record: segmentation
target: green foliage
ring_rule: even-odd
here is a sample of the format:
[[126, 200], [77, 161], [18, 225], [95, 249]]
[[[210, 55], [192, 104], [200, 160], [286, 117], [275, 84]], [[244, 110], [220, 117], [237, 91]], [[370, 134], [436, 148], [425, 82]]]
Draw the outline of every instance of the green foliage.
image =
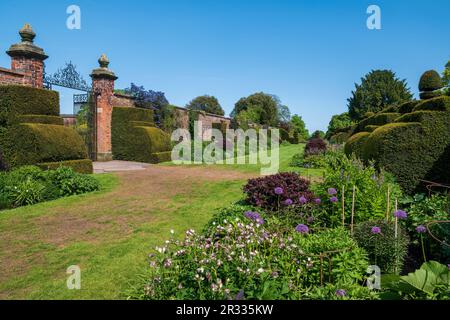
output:
[[397, 113], [379, 113], [368, 118], [361, 120], [357, 125], [354, 131], [354, 133], [363, 132], [363, 131], [367, 131], [366, 128], [369, 125], [374, 125], [379, 126], [394, 122], [395, 122], [395, 120], [399, 118], [401, 114]]
[[18, 123], [19, 121], [18, 116], [23, 115], [38, 115], [59, 116], [59, 95], [57, 92], [48, 90], [34, 88], [23, 86], [9, 85], [7, 86], [0, 86], [0, 126], [6, 126]]
[[59, 167], [58, 169], [50, 171], [47, 173], [53, 185], [54, 185], [58, 188], [60, 197], [63, 197], [81, 194], [99, 190], [100, 186], [98, 182], [94, 177], [86, 175], [79, 174], [75, 172], [72, 168], [64, 167]]
[[153, 126], [153, 113], [151, 110], [135, 108], [130, 108], [114, 107], [112, 117], [112, 137], [113, 157], [118, 160], [137, 161], [151, 163], [157, 163], [161, 161], [167, 161], [169, 158], [168, 153], [171, 149], [171, 145], [170, 136], [160, 129]]
[[238, 205], [222, 211], [216, 215], [202, 234], [197, 234], [192, 230], [188, 231], [184, 240], [180, 241], [173, 238], [168, 241], [165, 246], [156, 250], [155, 254], [150, 255], [150, 263], [151, 269], [147, 275], [143, 276], [145, 285], [135, 293], [136, 297], [143, 299], [157, 299], [219, 300], [240, 298], [252, 300], [283, 300], [308, 298], [313, 287], [321, 284], [319, 255], [325, 250], [330, 251], [331, 267], [327, 258], [323, 260], [324, 282], [356, 288], [357, 284], [363, 280], [368, 264], [365, 252], [358, 248], [346, 231], [339, 229], [326, 231], [311, 235], [300, 235], [292, 228], [281, 233], [268, 223], [258, 227], [238, 211], [245, 208]]
[[419, 83], [419, 91], [428, 92], [438, 90], [442, 88], [443, 86], [443, 81], [439, 74], [439, 73], [434, 70], [429, 70], [424, 73], [421, 77]]
[[290, 165], [291, 167], [310, 168], [316, 168], [316, 169], [325, 167], [327, 162], [326, 161], [327, 154], [304, 156], [304, 155], [300, 153], [295, 155], [294, 156], [291, 161]]
[[[356, 225], [354, 231], [354, 237], [360, 247], [365, 249], [369, 255], [370, 263], [379, 266], [382, 272], [392, 274], [399, 274], [402, 270], [405, 258], [407, 254], [409, 241], [407, 233], [400, 227], [398, 227], [398, 237], [395, 239], [395, 227], [394, 223], [388, 223], [384, 220], [380, 220], [378, 221], [370, 221], [362, 222]], [[373, 233], [372, 230], [375, 226], [381, 229], [381, 233]]]
[[282, 128], [278, 129], [280, 130], [280, 140], [283, 142], [292, 140], [291, 139], [289, 133], [289, 132]]
[[335, 144], [343, 144], [347, 142], [351, 135], [350, 128], [348, 132], [339, 132], [331, 136], [329, 140], [330, 140], [330, 143]]
[[[450, 182], [450, 174], [447, 168], [450, 161], [450, 128], [448, 124], [450, 120], [450, 112], [428, 111], [419, 111], [404, 115], [394, 123], [380, 127], [371, 134], [364, 146], [364, 159], [375, 159], [378, 166], [383, 167], [393, 174], [406, 192], [411, 193], [421, 188], [420, 179], [445, 183]], [[426, 109], [427, 104], [431, 101], [430, 105], [436, 106], [434, 100], [428, 100], [421, 108]]]
[[392, 290], [399, 292], [401, 296], [407, 299], [420, 299], [439, 300], [443, 299], [448, 300], [450, 296], [450, 269], [446, 266], [435, 261], [429, 261], [431, 262], [424, 263], [420, 269], [405, 276], [400, 277], [399, 281], [391, 283], [389, 286]]
[[[160, 128], [166, 132], [171, 133], [178, 128], [177, 126], [176, 111], [176, 107], [172, 105], [167, 105], [165, 106], [164, 106], [159, 110], [157, 112], [159, 119], [160, 125], [159, 123]], [[149, 122], [148, 122], [143, 126], [150, 126], [154, 125]]]
[[84, 159], [80, 160], [72, 160], [55, 162], [51, 162], [36, 164], [36, 166], [44, 170], [54, 170], [60, 167], [65, 167], [72, 168], [75, 172], [85, 174], [92, 174], [93, 172], [93, 165], [92, 160], [88, 159]]
[[78, 135], [74, 129], [58, 125], [30, 124], [19, 124], [21, 125], [12, 126], [1, 132], [0, 147], [3, 151], [4, 160], [8, 163], [9, 167], [15, 167], [23, 165], [60, 161], [80, 159], [87, 159], [87, 151], [83, 139]]
[[389, 70], [375, 70], [366, 75], [361, 81], [361, 84], [355, 84], [356, 88], [352, 93], [352, 97], [348, 99], [349, 114], [352, 119], [357, 120], [362, 119], [367, 112], [378, 112], [393, 104], [411, 100], [412, 96], [405, 80], [401, 80], [396, 77], [395, 73]]
[[5, 209], [36, 204], [37, 203], [62, 197], [85, 193], [99, 190], [99, 182], [93, 177], [76, 173], [70, 168], [60, 167], [53, 171], [44, 171], [37, 167], [33, 166], [22, 166], [10, 172], [0, 174], [0, 209]]
[[252, 123], [277, 127], [279, 120], [279, 114], [277, 102], [272, 95], [267, 94], [260, 92], [262, 93], [256, 93], [245, 98], [241, 98], [235, 105], [233, 112], [231, 113], [231, 117], [238, 119], [240, 126], [247, 126]]
[[440, 97], [439, 97], [424, 101], [418, 104], [414, 107], [413, 111], [422, 111], [426, 110], [435, 111], [449, 111], [450, 113], [450, 97], [442, 96]]
[[[395, 204], [395, 198], [399, 199], [401, 195], [400, 187], [396, 184], [391, 176], [382, 170], [380, 172], [372, 165], [367, 166], [360, 160], [354, 157], [348, 157], [341, 153], [327, 156], [327, 165], [325, 169], [325, 180], [313, 190], [316, 194], [320, 196], [329, 213], [327, 224], [329, 226], [337, 226], [342, 225], [342, 207], [341, 200], [343, 187], [345, 190], [345, 216], [346, 224], [350, 225], [351, 216], [353, 187], [356, 186], [355, 201], [355, 223], [371, 220], [376, 220], [381, 219], [385, 216], [387, 209], [387, 190], [390, 189], [390, 207], [393, 208]], [[339, 199], [339, 203], [331, 203], [329, 200], [331, 196], [327, 193], [330, 188], [334, 188], [339, 193], [335, 196]]]
[[222, 116], [226, 115], [218, 100], [216, 97], [207, 95], [203, 95], [205, 96], [201, 96], [197, 97], [191, 101], [186, 105], [186, 109], [190, 110], [201, 111], [212, 114]]
[[41, 124], [58, 125], [62, 126], [64, 125], [64, 121], [62, 117], [56, 116], [35, 115], [22, 115], [18, 117], [20, 123], [34, 123]]
[[348, 112], [346, 112], [339, 115], [334, 115], [331, 120], [328, 127], [328, 131], [326, 135], [329, 138], [337, 133], [337, 130], [347, 128], [353, 125], [354, 123], [350, 116]]
[[368, 132], [359, 132], [348, 139], [345, 145], [345, 153], [350, 156], [353, 154], [357, 156], [358, 158], [363, 159], [364, 159], [363, 147], [371, 134]]
[[417, 100], [413, 100], [413, 101], [406, 102], [402, 104], [399, 105], [399, 113], [403, 114], [410, 113], [412, 112], [416, 105], [420, 103], [422, 101]]
[[310, 139], [325, 139], [326, 134], [322, 131], [321, 130], [317, 130], [311, 135]]
[[411, 197], [406, 197], [401, 200], [401, 205], [407, 208], [408, 215], [408, 219], [402, 222], [402, 224], [408, 232], [417, 253], [417, 257], [412, 257], [419, 261], [423, 261], [421, 243], [423, 236], [427, 259], [441, 261], [445, 261], [450, 259], [450, 250], [443, 244], [432, 238], [429, 233], [421, 234], [417, 232], [416, 228], [420, 226], [428, 226], [433, 235], [441, 240], [450, 239], [450, 227], [448, 223], [427, 224], [434, 221], [448, 221], [450, 210], [450, 198], [446, 195], [437, 194], [427, 197], [423, 194], [418, 194]]

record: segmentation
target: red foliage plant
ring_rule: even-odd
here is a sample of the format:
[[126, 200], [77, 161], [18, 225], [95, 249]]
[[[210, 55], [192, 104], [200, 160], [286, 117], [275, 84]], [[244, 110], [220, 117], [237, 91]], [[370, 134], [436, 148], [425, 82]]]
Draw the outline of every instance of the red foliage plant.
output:
[[[270, 210], [276, 210], [285, 203], [288, 199], [292, 200], [293, 205], [301, 205], [301, 198], [305, 199], [309, 202], [313, 201], [314, 197], [313, 193], [309, 189], [310, 185], [309, 181], [301, 177], [296, 173], [282, 173], [274, 175], [249, 180], [243, 191], [247, 194], [246, 201], [250, 204]], [[277, 195], [276, 189], [283, 192]]]

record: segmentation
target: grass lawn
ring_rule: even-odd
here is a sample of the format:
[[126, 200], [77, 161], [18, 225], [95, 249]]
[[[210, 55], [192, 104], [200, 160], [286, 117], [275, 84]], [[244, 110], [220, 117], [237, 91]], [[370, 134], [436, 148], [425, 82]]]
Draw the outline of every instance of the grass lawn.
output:
[[[245, 166], [194, 166], [186, 167], [164, 166], [153, 166], [143, 171], [112, 174], [98, 176], [102, 184], [102, 191], [90, 194], [61, 199], [28, 207], [0, 212], [0, 299], [126, 299], [126, 292], [141, 273], [146, 269], [147, 257], [154, 247], [162, 244], [170, 235], [170, 230], [174, 229], [179, 237], [189, 228], [200, 230], [216, 210], [242, 198], [242, 187], [248, 178], [259, 175], [259, 167]], [[78, 291], [68, 290], [66, 286], [66, 269], [72, 265], [79, 265], [82, 271], [82, 289]], [[281, 163], [282, 171], [291, 171], [288, 165], [291, 157], [299, 150], [299, 146], [282, 147]], [[320, 170], [310, 175], [321, 176]]]

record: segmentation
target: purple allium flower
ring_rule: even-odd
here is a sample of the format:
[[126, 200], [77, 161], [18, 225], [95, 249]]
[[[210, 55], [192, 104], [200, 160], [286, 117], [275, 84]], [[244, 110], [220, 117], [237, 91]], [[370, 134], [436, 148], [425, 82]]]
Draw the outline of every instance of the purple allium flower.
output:
[[346, 290], [340, 289], [336, 291], [336, 296], [341, 297], [345, 297], [347, 296], [347, 292], [345, 291]]
[[421, 233], [425, 233], [427, 232], [427, 228], [425, 226], [421, 225], [417, 227], [416, 230], [417, 232], [423, 234]]
[[295, 230], [299, 233], [304, 234], [310, 233], [309, 232], [309, 227], [303, 224], [301, 224], [297, 226]]
[[372, 234], [381, 234], [381, 228], [376, 226], [372, 228], [371, 231]]
[[335, 197], [331, 197], [330, 200], [332, 203], [337, 203], [339, 201], [337, 197], [333, 196]]
[[300, 204], [304, 205], [305, 204], [309, 201], [305, 198], [307, 197], [301, 196], [299, 199]]
[[405, 211], [401, 210], [399, 210], [395, 212], [394, 216], [399, 219], [407, 219], [408, 215]]
[[288, 199], [283, 203], [287, 206], [289, 206], [293, 205], [293, 201], [291, 199]]
[[320, 198], [317, 198], [313, 201], [318, 205], [322, 204], [320, 203], [322, 202]]
[[279, 187], [278, 187], [274, 189], [275, 194], [278, 195], [282, 195], [284, 192], [283, 188]]
[[330, 196], [337, 195], [337, 190], [334, 188], [330, 188], [329, 190], [328, 188], [328, 193]]
[[261, 225], [264, 224], [264, 220], [260, 215], [260, 214], [256, 212], [249, 211], [245, 213], [245, 216], [249, 219], [255, 221], [256, 223]]
[[235, 300], [239, 301], [244, 300], [244, 290], [240, 290], [238, 294], [237, 295]]

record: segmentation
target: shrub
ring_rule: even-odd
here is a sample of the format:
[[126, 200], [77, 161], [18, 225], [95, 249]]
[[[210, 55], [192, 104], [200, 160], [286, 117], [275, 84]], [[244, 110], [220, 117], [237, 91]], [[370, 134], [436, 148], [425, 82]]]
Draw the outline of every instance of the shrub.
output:
[[[449, 221], [450, 198], [446, 195], [437, 194], [427, 198], [424, 194], [417, 194], [412, 197], [408, 197], [402, 200], [401, 204], [407, 208], [408, 215], [408, 219], [402, 222], [410, 237], [413, 247], [409, 257], [410, 262], [415, 268], [420, 266], [423, 261], [423, 256], [421, 242], [421, 236], [423, 236], [427, 259], [429, 260], [446, 261], [450, 259], [450, 250], [445, 245], [433, 239], [428, 233], [420, 234], [416, 231], [418, 226], [426, 226], [433, 221]], [[441, 224], [431, 224], [429, 227], [434, 236], [441, 240], [450, 239], [450, 226], [443, 223]]]
[[371, 133], [367, 132], [359, 132], [348, 139], [345, 145], [345, 153], [350, 156], [350, 155], [355, 154], [358, 158], [363, 159], [364, 159], [364, 155], [363, 150], [364, 145], [368, 139]]
[[306, 157], [303, 156], [303, 154], [296, 154], [292, 159], [290, 165], [291, 167], [312, 168], [321, 168], [325, 167], [326, 163], [326, 156], [325, 154], [319, 155], [313, 155]]
[[[290, 198], [295, 204], [300, 204], [300, 198], [304, 197], [309, 201], [313, 200], [313, 195], [309, 189], [310, 182], [295, 173], [280, 173], [280, 174], [249, 180], [247, 184], [243, 189], [247, 196], [247, 202], [252, 205], [268, 209], [278, 210], [283, 202]], [[275, 190], [277, 188], [282, 188], [282, 193], [278, 195]]]
[[[326, 221], [328, 226], [338, 226], [342, 225], [342, 208], [341, 204], [342, 194], [342, 189], [345, 188], [345, 210], [346, 224], [350, 224], [352, 205], [353, 186], [356, 186], [355, 203], [355, 223], [371, 220], [377, 220], [385, 217], [387, 210], [387, 190], [390, 189], [390, 208], [394, 207], [396, 198], [399, 200], [402, 194], [399, 186], [395, 184], [392, 176], [382, 170], [380, 172], [372, 165], [366, 166], [361, 160], [354, 157], [348, 157], [343, 154], [336, 153], [335, 156], [328, 156], [325, 171], [325, 181], [312, 189], [316, 194], [321, 197], [323, 205], [327, 208], [328, 216]], [[338, 198], [338, 203], [331, 203], [330, 198], [334, 196]], [[329, 189], [337, 192], [331, 192], [336, 194], [330, 194]]]
[[417, 100], [413, 100], [413, 101], [406, 102], [400, 105], [399, 108], [399, 112], [400, 114], [404, 114], [412, 112], [416, 105], [420, 103], [421, 102]]
[[72, 168], [75, 172], [85, 174], [92, 174], [93, 172], [93, 164], [91, 160], [87, 159], [84, 159], [80, 160], [72, 160], [56, 162], [41, 163], [36, 165], [38, 167], [44, 170], [54, 170], [60, 167], [67, 167]]
[[350, 132], [341, 132], [337, 133], [330, 138], [330, 142], [336, 144], [344, 144], [350, 137]]
[[419, 83], [419, 91], [423, 91], [426, 92], [438, 90], [442, 88], [443, 87], [443, 83], [442, 79], [439, 74], [439, 73], [434, 70], [429, 70], [424, 73], [421, 77]]
[[26, 206], [35, 204], [43, 201], [45, 196], [45, 186], [38, 181], [29, 178], [21, 181], [14, 186], [7, 187], [6, 190], [10, 199], [10, 200], [14, 207]]
[[406, 192], [411, 193], [422, 188], [420, 180], [434, 181], [446, 184], [450, 181], [450, 173], [447, 168], [450, 161], [450, 150], [449, 146], [450, 138], [450, 112], [428, 111], [419, 111], [404, 115], [397, 121], [409, 121], [390, 124], [380, 127], [370, 135], [364, 147], [365, 159], [374, 159], [379, 167], [383, 167], [394, 175], [399, 183]]
[[422, 111], [426, 110], [435, 111], [450, 111], [450, 97], [442, 96], [436, 98], [424, 101], [418, 104], [414, 107], [413, 111]]
[[439, 91], [434, 91], [430, 92], [421, 92], [420, 95], [420, 99], [424, 100], [431, 99], [442, 96], [443, 94], [443, 92]]
[[87, 154], [86, 147], [82, 138], [78, 135], [74, 129], [56, 125], [32, 124], [20, 124], [20, 125], [9, 127], [2, 134], [0, 141], [0, 147], [3, 151], [3, 155], [7, 163], [10, 167], [49, 162], [69, 160], [82, 159], [87, 158]]
[[289, 143], [290, 139], [289, 132], [286, 130], [282, 128], [279, 129], [280, 135], [280, 140], [283, 142], [288, 141]]
[[[321, 281], [319, 267], [321, 259], [314, 254], [324, 249], [338, 252], [331, 255], [332, 266], [328, 265], [328, 258], [324, 262], [324, 282], [331, 280], [332, 284], [343, 283], [351, 287], [362, 280], [368, 264], [364, 251], [358, 248], [346, 231], [334, 230], [311, 236], [298, 234], [293, 228], [288, 234], [281, 234], [267, 230], [264, 225], [256, 225], [242, 214], [241, 218], [224, 221], [201, 235], [197, 235], [193, 230], [188, 231], [183, 241], [170, 239], [163, 248], [158, 248], [150, 257], [151, 270], [145, 279], [141, 289], [133, 293], [134, 297], [142, 299], [163, 299], [212, 300], [235, 299], [263, 300], [300, 299], [308, 294], [312, 285], [320, 285]], [[339, 272], [344, 269], [348, 272]], [[327, 271], [331, 268], [331, 274]]]
[[153, 120], [153, 113], [151, 110], [135, 108], [130, 108], [114, 107], [112, 117], [112, 146], [114, 159], [122, 160], [146, 162], [151, 163], [158, 163], [162, 161], [168, 161], [172, 158], [169, 154], [171, 147], [170, 136], [161, 130], [151, 125]]
[[[357, 224], [354, 231], [354, 237], [360, 247], [365, 249], [369, 255], [370, 263], [379, 266], [382, 272], [391, 274], [394, 273], [399, 274], [402, 270], [407, 252], [409, 241], [408, 237], [405, 231], [399, 226], [398, 238], [395, 238], [395, 227], [393, 223], [388, 223], [384, 220], [382, 221], [368, 221]], [[379, 228], [381, 232], [374, 232], [373, 228]]]
[[366, 127], [370, 125], [374, 125], [379, 126], [394, 122], [400, 115], [399, 113], [380, 113], [368, 118], [364, 119], [358, 123], [354, 131], [354, 133], [362, 132], [367, 131]]
[[59, 167], [58, 169], [48, 172], [49, 177], [54, 185], [58, 188], [60, 196], [64, 197], [67, 196], [77, 195], [90, 192], [96, 191], [100, 189], [99, 182], [93, 177], [76, 173], [72, 168], [64, 167]]
[[372, 132], [376, 130], [376, 129], [380, 127], [376, 125], [367, 125], [365, 129], [366, 131], [371, 133]]
[[309, 140], [305, 148], [305, 156], [322, 154], [326, 152], [327, 150], [327, 145], [325, 141], [323, 139], [319, 138], [315, 138], [310, 140]]
[[58, 125], [62, 126], [64, 125], [64, 121], [62, 117], [56, 116], [35, 115], [22, 115], [18, 117], [20, 123], [34, 123], [43, 124]]
[[47, 90], [15, 85], [10, 85], [6, 86], [0, 86], [0, 126], [6, 126], [19, 122], [18, 116], [23, 115], [40, 115], [59, 116], [59, 94], [54, 91]]

